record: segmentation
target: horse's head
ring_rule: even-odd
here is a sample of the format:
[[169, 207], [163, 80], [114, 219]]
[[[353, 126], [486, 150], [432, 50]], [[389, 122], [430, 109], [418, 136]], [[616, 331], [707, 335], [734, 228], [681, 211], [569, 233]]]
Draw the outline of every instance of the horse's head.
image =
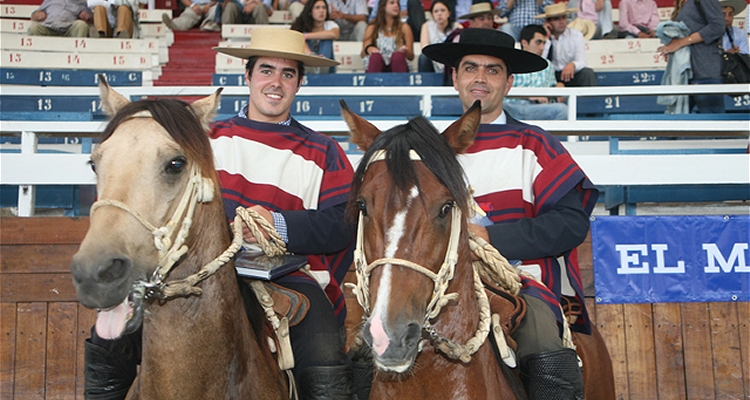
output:
[[102, 338], [114, 338], [133, 331], [140, 326], [142, 315], [141, 303], [149, 282], [159, 279], [157, 267], [177, 262], [184, 252], [183, 242], [190, 240], [182, 227], [188, 228], [197, 203], [220, 199], [209, 141], [206, 132], [217, 106], [220, 91], [190, 105], [177, 100], [143, 100], [131, 103], [102, 80], [100, 86], [103, 107], [112, 118], [103, 135], [102, 143], [92, 152], [90, 164], [97, 176], [97, 200], [91, 208], [90, 227], [70, 266], [79, 301], [86, 307], [100, 309], [95, 329]]
[[[376, 366], [383, 372], [402, 373], [410, 371], [419, 352], [426, 323], [435, 317], [450, 296], [445, 295], [458, 259], [468, 265], [469, 255], [465, 217], [469, 195], [463, 171], [455, 156], [470, 146], [480, 123], [481, 111], [478, 102], [441, 134], [424, 118], [420, 117], [381, 133], [376, 127], [353, 113], [342, 102], [343, 116], [350, 128], [353, 142], [365, 151], [355, 175], [349, 207], [350, 217], [359, 216], [359, 229], [355, 254], [358, 278], [357, 296], [368, 317], [363, 328], [365, 341], [371, 347]], [[466, 245], [458, 247], [460, 241]]]

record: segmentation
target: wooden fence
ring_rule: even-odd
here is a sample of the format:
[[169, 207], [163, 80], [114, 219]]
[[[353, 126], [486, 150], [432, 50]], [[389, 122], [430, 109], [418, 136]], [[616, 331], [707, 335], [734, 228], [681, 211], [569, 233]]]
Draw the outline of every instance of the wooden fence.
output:
[[[26, 218], [6, 217], [0, 220], [0, 399], [83, 399], [83, 340], [88, 336], [96, 314], [77, 303], [69, 269], [69, 263], [88, 227], [88, 218]], [[593, 296], [593, 276], [590, 245], [589, 240], [581, 246], [582, 273], [587, 284], [588, 306], [592, 318], [606, 340], [613, 363], [618, 399], [646, 400], [705, 399], [750, 399], [750, 303], [674, 303], [607, 305], [596, 305]]]

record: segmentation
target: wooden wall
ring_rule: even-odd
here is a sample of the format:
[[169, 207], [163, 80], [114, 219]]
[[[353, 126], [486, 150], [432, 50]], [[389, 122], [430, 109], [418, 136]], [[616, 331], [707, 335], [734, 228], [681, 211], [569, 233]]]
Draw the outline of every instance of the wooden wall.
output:
[[[83, 340], [87, 338], [95, 317], [94, 312], [81, 307], [76, 300], [69, 270], [69, 263], [88, 226], [88, 218], [8, 218], [0, 218], [0, 399], [82, 399], [83, 375]], [[581, 247], [582, 272], [587, 286], [589, 312], [607, 342], [613, 363], [618, 399], [644, 400], [707, 399], [750, 399], [750, 303], [669, 303], [614, 305], [595, 305], [593, 295], [590, 241]]]

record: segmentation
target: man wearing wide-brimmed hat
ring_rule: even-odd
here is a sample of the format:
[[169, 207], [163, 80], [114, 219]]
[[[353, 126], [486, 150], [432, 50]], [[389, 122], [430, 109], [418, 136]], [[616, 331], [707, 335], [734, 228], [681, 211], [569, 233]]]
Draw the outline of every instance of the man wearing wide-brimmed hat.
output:
[[[302, 293], [310, 300], [310, 309], [305, 318], [290, 330], [295, 362], [293, 370], [302, 399], [351, 399], [354, 395], [352, 370], [339, 335], [346, 313], [341, 284], [352, 259], [349, 246], [353, 238], [353, 227], [345, 222], [344, 213], [353, 170], [342, 148], [330, 137], [313, 131], [291, 117], [290, 110], [302, 82], [305, 66], [335, 66], [338, 62], [318, 56], [304, 54], [304, 35], [295, 31], [279, 28], [258, 28], [253, 31], [249, 48], [215, 47], [218, 52], [248, 60], [244, 77], [250, 91], [248, 102], [236, 116], [216, 123], [210, 136], [226, 209], [230, 220], [235, 219], [234, 211], [237, 206], [249, 207], [259, 212], [280, 233], [290, 252], [307, 256], [314, 278], [297, 271], [274, 281], [279, 284]], [[244, 237], [246, 242], [255, 242], [253, 235], [248, 231]]]
[[494, 25], [494, 16], [499, 14], [500, 10], [493, 9], [492, 4], [489, 2], [482, 1], [471, 5], [468, 13], [457, 17], [457, 20], [470, 20], [469, 27], [472, 28], [483, 28], [492, 29]]
[[481, 101], [482, 123], [472, 145], [459, 158], [474, 192], [474, 198], [492, 222], [486, 227], [470, 224], [469, 231], [493, 244], [506, 258], [521, 260], [522, 264], [519, 268], [535, 276], [539, 281], [523, 276], [521, 295], [527, 303], [527, 313], [517, 330], [512, 335], [518, 344], [517, 355], [521, 376], [530, 400], [583, 399], [583, 384], [575, 350], [563, 346], [561, 338], [563, 319], [559, 304], [563, 295], [581, 304], [581, 314], [570, 328], [589, 334], [590, 328], [581, 282], [576, 249], [585, 239], [589, 228], [589, 217], [598, 197], [598, 191], [557, 139], [541, 128], [521, 123], [503, 111], [503, 102], [513, 83], [513, 73], [530, 73], [547, 68], [547, 61], [532, 52], [515, 49], [515, 43], [512, 37], [501, 31], [468, 28], [463, 31], [459, 43], [445, 43], [426, 46], [422, 53], [434, 60], [454, 67], [453, 80], [465, 112], [477, 100]]
[[539, 19], [535, 19], [535, 16], [543, 11], [544, 7], [553, 4], [553, 0], [500, 0], [497, 7], [501, 12], [500, 17], [507, 17], [508, 21], [502, 25], [501, 30], [513, 36], [516, 41], [520, 41], [520, 32], [525, 26], [532, 25], [543, 25]]
[[550, 33], [550, 42], [544, 54], [552, 61], [558, 83], [562, 82], [565, 86], [597, 86], [596, 75], [592, 69], [586, 66], [585, 39], [581, 32], [568, 26], [568, 14], [577, 10], [577, 8], [567, 8], [566, 3], [557, 3], [544, 8], [545, 12], [534, 17], [540, 19], [546, 19], [545, 26]]
[[720, 0], [720, 4], [724, 16], [726, 32], [723, 37], [722, 46], [726, 52], [731, 53], [750, 54], [750, 48], [747, 36], [743, 30], [733, 26], [734, 17], [742, 12], [747, 6], [746, 0]]

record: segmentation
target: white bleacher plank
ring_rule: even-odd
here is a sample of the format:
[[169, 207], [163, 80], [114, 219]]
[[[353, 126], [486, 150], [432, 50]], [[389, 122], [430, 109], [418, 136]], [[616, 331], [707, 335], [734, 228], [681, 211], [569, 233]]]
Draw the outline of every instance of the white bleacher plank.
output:
[[274, 10], [272, 14], [269, 18], [269, 24], [290, 24], [293, 22], [291, 13], [287, 10]]
[[139, 9], [138, 16], [139, 22], [144, 23], [162, 23], [162, 14], [167, 14], [171, 18], [173, 15], [173, 10], [169, 9]]
[[38, 5], [18, 4], [4, 4], [0, 6], [0, 18], [11, 18], [30, 19], [33, 12], [40, 7]]
[[222, 27], [222, 38], [234, 40], [249, 40], [253, 29], [264, 27], [262, 28], [268, 27], [282, 29], [290, 29], [291, 25], [285, 24], [272, 24], [264, 25], [242, 24], [224, 24]]
[[56, 52], [105, 53], [146, 53], [159, 54], [159, 42], [155, 39], [123, 39], [101, 38], [78, 38], [43, 36], [12, 35], [0, 34], [0, 48], [4, 50], [16, 50], [39, 51]]
[[0, 55], [0, 67], [15, 68], [48, 68], [53, 65], [56, 69], [100, 69], [123, 70], [145, 70], [159, 68], [158, 56], [150, 53], [86, 53], [64, 52], [51, 52], [15, 51], [1, 50]]
[[249, 48], [250, 44], [250, 41], [222, 41], [217, 44], [218, 47], [239, 48]]
[[362, 42], [352, 41], [334, 41], [333, 44], [334, 50], [334, 54], [360, 54], [362, 47]]
[[30, 20], [26, 19], [16, 19], [2, 18], [0, 21], [0, 32], [5, 33], [9, 33], [22, 34], [26, 33], [30, 24]]
[[665, 58], [656, 53], [603, 53], [587, 52], [586, 59], [587, 66], [591, 68], [595, 71], [606, 70], [665, 70], [667, 62]]
[[217, 52], [215, 56], [215, 73], [244, 73], [245, 67], [246, 62], [242, 59]]
[[659, 39], [655, 38], [643, 39], [626, 39], [610, 39], [592, 40], [585, 43], [585, 52], [608, 53], [655, 53], [658, 47], [662, 45]]

